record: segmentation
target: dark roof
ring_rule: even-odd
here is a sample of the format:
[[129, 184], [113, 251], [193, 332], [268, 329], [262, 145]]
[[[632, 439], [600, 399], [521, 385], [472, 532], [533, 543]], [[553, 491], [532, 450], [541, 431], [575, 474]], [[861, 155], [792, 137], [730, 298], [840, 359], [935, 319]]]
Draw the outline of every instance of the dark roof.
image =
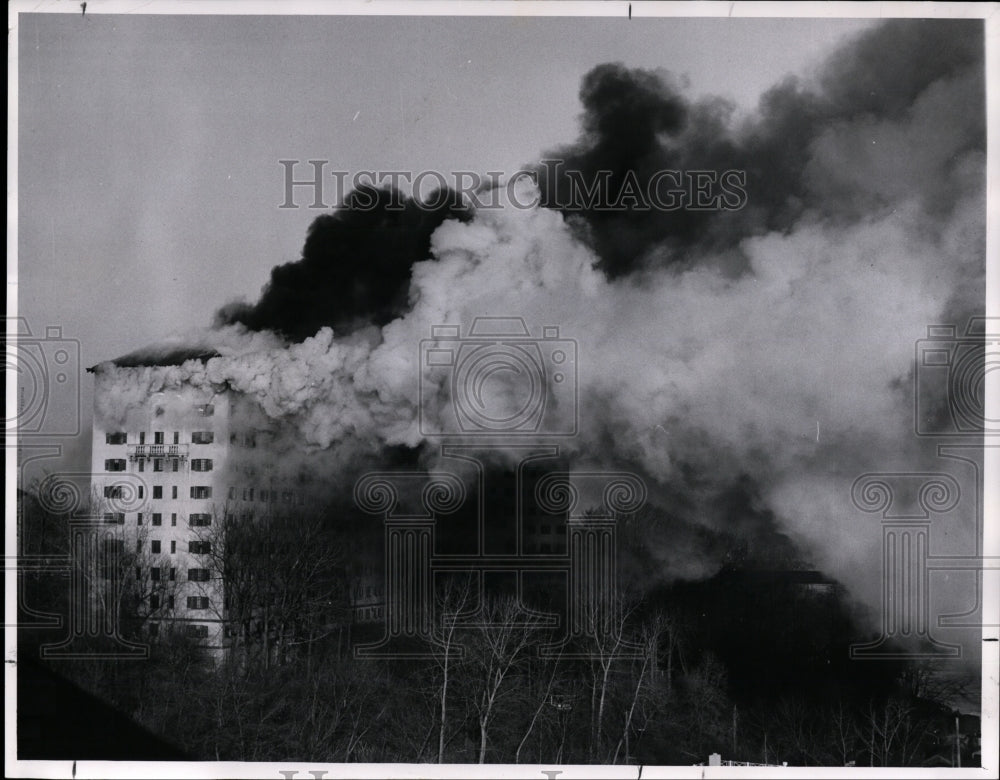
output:
[[190, 360], [196, 360], [205, 361], [211, 358], [220, 356], [219, 352], [211, 348], [202, 346], [198, 347], [189, 346], [175, 347], [154, 346], [135, 351], [115, 359], [89, 367], [87, 371], [92, 373], [101, 366], [109, 364], [121, 368], [152, 366], [176, 366]]

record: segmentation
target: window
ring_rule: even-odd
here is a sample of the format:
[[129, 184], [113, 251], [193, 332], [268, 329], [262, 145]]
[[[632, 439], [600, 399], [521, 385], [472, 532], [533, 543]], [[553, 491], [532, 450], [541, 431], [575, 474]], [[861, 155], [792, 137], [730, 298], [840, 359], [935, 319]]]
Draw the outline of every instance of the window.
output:
[[[171, 567], [169, 570], [169, 581], [176, 581], [176, 568]], [[170, 606], [173, 607], [173, 597], [171, 596]]]
[[259, 496], [259, 500], [262, 502], [267, 502], [268, 498], [268, 491], [266, 490], [261, 490]]
[[175, 597], [172, 595], [168, 595], [166, 598], [166, 608], [173, 611], [175, 604]]
[[161, 553], [161, 542], [158, 540], [151, 540], [151, 554], [157, 554]]
[[211, 552], [211, 545], [210, 541], [191, 541], [189, 544], [189, 552], [196, 554], [207, 554]]
[[138, 471], [140, 472], [144, 472], [144, 467], [145, 461], [141, 456], [138, 460]]
[[143, 543], [142, 540], [137, 540], [136, 545], [136, 553], [139, 554], [142, 552]]
[[172, 499], [177, 499], [178, 497], [178, 488], [175, 484], [175, 486], [172, 486], [172, 489], [171, 493]]
[[165, 408], [161, 406], [157, 406], [155, 409], [155, 416], [158, 417], [162, 416], [165, 412]]
[[152, 499], [162, 499], [162, 486], [154, 486], [153, 490]]
[[210, 404], [203, 404], [196, 407], [196, 411], [199, 415], [207, 417], [214, 415], [214, 405]]
[[116, 432], [112, 433], [106, 433], [106, 444], [113, 445], [117, 445], [126, 444], [127, 436], [125, 432]]
[[175, 445], [179, 444], [179, 432], [175, 431], [173, 434], [173, 444]]
[[208, 634], [208, 627], [204, 625], [192, 625], [187, 625], [187, 635], [192, 638], [207, 638]]
[[160, 445], [164, 444], [164, 434], [162, 431], [154, 432], [154, 444]]
[[236, 488], [233, 486], [231, 486], [228, 492], [228, 496], [229, 500], [235, 500], [236, 498]]
[[163, 472], [163, 458], [154, 458], [153, 463], [153, 468], [154, 472]]
[[124, 472], [126, 469], [126, 459], [105, 459], [105, 470], [111, 472]]
[[162, 526], [162, 513], [152, 513], [152, 526]]
[[174, 458], [173, 460], [172, 458], [172, 471], [174, 472], [178, 472], [179, 470], [179, 459]]
[[148, 628], [150, 637], [157, 637], [159, 634], [159, 623], [150, 623]]
[[103, 514], [104, 523], [124, 524], [124, 513], [118, 512], [107, 512]]
[[254, 501], [254, 488], [244, 489], [244, 500], [249, 501]]
[[193, 499], [207, 499], [212, 497], [212, 490], [211, 486], [191, 486], [190, 491], [190, 497]]
[[177, 524], [177, 514], [175, 513], [171, 513], [171, 526], [176, 526]]
[[159, 608], [160, 604], [160, 596], [157, 594], [150, 594], [150, 609], [154, 610]]
[[189, 515], [189, 523], [191, 527], [206, 526], [211, 525], [211, 514], [205, 513], [193, 513]]
[[112, 485], [110, 486], [105, 486], [103, 492], [105, 498], [119, 499], [124, 498], [124, 485]]
[[188, 568], [188, 581], [205, 582], [209, 581], [209, 570], [202, 568]]
[[143, 524], [143, 513], [139, 512], [138, 514], [137, 512], [137, 525], [140, 526]]
[[139, 444], [144, 444], [145, 442], [145, 432], [140, 432], [139, 435]]
[[170, 550], [171, 554], [177, 553], [176, 552], [176, 541], [171, 540], [170, 545]]
[[211, 471], [213, 467], [213, 463], [212, 459], [202, 459], [196, 458], [191, 460], [191, 470], [195, 472], [206, 472]]
[[150, 570], [150, 577], [152, 581], [160, 581], [160, 567], [152, 567]]
[[209, 608], [209, 601], [208, 597], [200, 596], [189, 596], [187, 599], [187, 608], [193, 610], [203, 610]]
[[214, 433], [211, 431], [196, 431], [192, 433], [192, 444], [212, 444], [214, 440]]

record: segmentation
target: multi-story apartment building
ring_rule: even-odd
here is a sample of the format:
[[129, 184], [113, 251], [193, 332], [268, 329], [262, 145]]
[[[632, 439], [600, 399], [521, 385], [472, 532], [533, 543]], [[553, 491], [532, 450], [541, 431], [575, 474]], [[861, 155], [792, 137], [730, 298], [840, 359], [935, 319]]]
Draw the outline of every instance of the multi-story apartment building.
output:
[[[175, 389], [153, 392], [114, 417], [102, 407], [100, 394], [117, 392], [139, 376], [144, 367], [110, 363], [89, 369], [97, 375], [94, 424], [92, 452], [92, 480], [96, 514], [118, 529], [121, 551], [131, 567], [127, 575], [139, 602], [135, 607], [150, 636], [178, 629], [219, 657], [230, 643], [226, 628], [230, 617], [223, 567], [224, 527], [302, 515], [309, 510], [310, 482], [271, 451], [277, 427], [251, 398], [227, 389], [205, 388], [184, 384]], [[272, 538], [267, 544], [280, 546], [283, 540]]]
[[224, 594], [219, 578], [213, 575], [212, 525], [218, 523], [218, 509], [230, 492], [230, 421], [234, 399], [231, 393], [215, 393], [186, 388], [178, 392], [152, 394], [146, 404], [129, 409], [123, 420], [110, 425], [95, 416], [92, 453], [93, 492], [105, 521], [120, 526], [123, 553], [135, 563], [136, 591], [143, 599], [136, 608], [148, 618], [149, 633], [155, 635], [165, 621], [178, 625], [190, 636], [200, 639], [207, 648], [220, 651], [224, 644]]

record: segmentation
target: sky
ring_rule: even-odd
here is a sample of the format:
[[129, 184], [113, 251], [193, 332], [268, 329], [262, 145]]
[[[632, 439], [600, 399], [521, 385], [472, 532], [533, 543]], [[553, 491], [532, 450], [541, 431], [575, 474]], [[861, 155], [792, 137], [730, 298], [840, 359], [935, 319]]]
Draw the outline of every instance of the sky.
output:
[[[770, 20], [624, 19], [106, 16], [91, 14], [22, 14], [19, 18], [19, 131], [18, 308], [35, 333], [59, 324], [66, 338], [79, 339], [84, 367], [123, 354], [179, 330], [208, 324], [215, 309], [234, 298], [256, 299], [272, 265], [297, 259], [309, 224], [321, 212], [304, 207], [282, 210], [284, 171], [278, 160], [329, 159], [327, 170], [516, 170], [552, 147], [576, 138], [581, 75], [600, 62], [619, 61], [631, 67], [665, 68], [686, 79], [690, 95], [719, 94], [749, 113], [764, 90], [792, 73], [808, 78], [813, 67], [840, 41], [873, 23], [867, 20]], [[82, 377], [85, 416], [92, 402], [89, 376]], [[305, 179], [310, 168], [295, 169]]]

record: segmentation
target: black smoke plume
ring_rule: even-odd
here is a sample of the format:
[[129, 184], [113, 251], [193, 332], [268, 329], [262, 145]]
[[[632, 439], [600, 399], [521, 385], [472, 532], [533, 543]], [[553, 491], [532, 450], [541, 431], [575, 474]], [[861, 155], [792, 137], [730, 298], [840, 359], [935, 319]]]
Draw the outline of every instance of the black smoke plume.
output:
[[362, 186], [348, 194], [343, 207], [331, 214], [320, 216], [311, 224], [300, 260], [275, 267], [256, 305], [231, 304], [217, 312], [217, 325], [241, 324], [254, 331], [271, 330], [296, 343], [316, 334], [324, 326], [332, 327], [339, 335], [371, 324], [382, 326], [406, 311], [412, 264], [428, 259], [431, 234], [447, 219], [462, 219], [468, 216], [455, 193], [437, 194], [427, 203], [419, 203], [393, 189]]
[[[840, 50], [827, 62], [813, 85], [791, 77], [763, 95], [755, 118], [737, 125], [733, 106], [717, 98], [690, 100], [681, 93], [669, 74], [611, 64], [598, 65], [585, 76], [580, 90], [582, 134], [574, 144], [547, 152], [537, 169], [543, 205], [558, 208], [584, 228], [581, 232], [599, 255], [601, 268], [612, 279], [646, 268], [689, 264], [734, 248], [747, 237], [788, 230], [806, 213], [815, 212], [826, 220], [856, 218], [888, 206], [894, 198], [871, 180], [859, 199], [855, 180], [848, 187], [815, 175], [815, 159], [826, 133], [851, 123], [901, 121], [914, 111], [914, 101], [936, 81], [970, 79], [976, 82], [968, 124], [961, 128], [952, 151], [955, 161], [970, 150], [985, 150], [983, 71], [983, 25], [975, 20], [889, 20]], [[655, 185], [654, 175], [661, 171], [746, 171], [746, 205], [737, 210], [613, 209], [617, 197]], [[569, 181], [575, 175], [587, 184], [595, 182], [604, 171], [610, 202], [593, 202]], [[745, 271], [745, 264], [729, 256], [730, 270]]]

